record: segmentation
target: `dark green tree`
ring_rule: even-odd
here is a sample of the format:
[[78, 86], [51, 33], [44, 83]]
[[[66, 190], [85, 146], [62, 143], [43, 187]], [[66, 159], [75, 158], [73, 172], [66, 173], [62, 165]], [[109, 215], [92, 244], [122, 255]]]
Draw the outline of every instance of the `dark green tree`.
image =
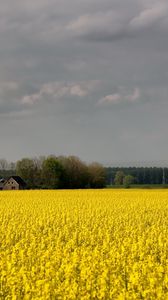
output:
[[64, 169], [62, 165], [56, 157], [52, 156], [50, 156], [43, 161], [42, 166], [42, 172], [43, 186], [44, 188], [53, 189], [61, 188], [62, 186], [62, 178], [64, 173]]
[[86, 164], [79, 159], [79, 158], [75, 156], [63, 157], [65, 156], [60, 156], [58, 159], [62, 165], [64, 169], [64, 175], [63, 180], [65, 188], [73, 189], [78, 188], [85, 188], [88, 184], [88, 170]]
[[22, 178], [27, 184], [29, 188], [33, 188], [35, 187], [35, 183], [37, 176], [37, 169], [34, 163], [33, 159], [28, 158], [24, 158], [21, 160], [17, 161], [16, 168], [16, 174]]
[[122, 185], [123, 184], [123, 180], [125, 175], [123, 171], [117, 171], [115, 175], [114, 181], [115, 185]]
[[106, 176], [105, 169], [101, 164], [94, 162], [96, 163], [93, 163], [88, 166], [89, 182], [89, 186], [92, 188], [101, 188], [105, 187], [106, 183]]

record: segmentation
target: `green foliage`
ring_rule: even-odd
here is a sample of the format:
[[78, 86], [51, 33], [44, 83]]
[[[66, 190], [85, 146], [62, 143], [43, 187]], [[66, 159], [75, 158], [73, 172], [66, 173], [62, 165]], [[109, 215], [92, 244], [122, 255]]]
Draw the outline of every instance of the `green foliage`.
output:
[[[41, 156], [34, 158], [24, 158], [18, 161], [17, 163], [11, 162], [10, 163], [4, 159], [0, 159], [0, 178], [7, 178], [11, 176], [18, 175], [26, 182], [28, 187], [33, 189], [36, 188], [40, 189], [43, 188], [63, 188], [67, 189], [84, 188], [101, 188], [105, 186], [122, 187], [129, 187], [132, 183], [130, 177], [126, 178], [129, 175], [134, 178], [133, 187], [145, 187], [152, 188], [158, 186], [158, 187], [167, 188], [167, 185], [163, 185], [163, 168], [151, 167], [127, 167], [121, 168], [111, 167], [105, 168], [101, 165], [97, 163], [92, 163], [88, 165], [75, 156], [68, 156], [70, 157], [60, 156], [59, 157], [53, 156], [45, 157]], [[168, 168], [164, 168], [165, 183], [168, 183]]]
[[24, 179], [27, 184], [29, 188], [33, 188], [35, 184], [35, 180], [37, 175], [36, 172], [36, 168], [32, 159], [27, 158], [23, 158], [23, 159], [17, 162], [16, 167], [16, 174], [22, 178]]
[[64, 170], [63, 167], [59, 161], [56, 157], [47, 157], [43, 162], [42, 166], [42, 170], [43, 186], [46, 188], [53, 189], [60, 188], [61, 186], [61, 178], [63, 174]]
[[53, 156], [35, 158], [33, 159], [25, 158], [17, 162], [16, 168], [16, 172], [19, 176], [25, 180], [29, 188], [33, 188], [54, 189], [61, 188], [70, 189], [85, 188], [89, 187], [94, 188], [100, 188], [105, 187], [106, 179], [106, 175], [105, 170], [103, 166], [97, 163], [93, 163], [88, 166], [77, 157], [73, 156], [66, 157], [62, 156], [58, 157], [51, 155]]
[[[114, 167], [109, 167], [105, 169], [106, 171], [106, 181], [108, 185], [114, 184], [114, 179], [117, 172], [120, 171], [124, 172], [125, 175], [132, 175], [135, 179], [135, 184], [142, 184], [140, 185], [149, 184], [147, 185], [155, 184], [153, 185], [159, 184], [163, 184], [163, 168], [159, 167], [122, 167], [118, 168]], [[165, 183], [168, 183], [168, 168], [165, 167], [164, 169], [165, 177]]]
[[88, 182], [88, 172], [86, 164], [79, 159], [79, 158], [75, 156], [63, 157], [63, 156], [58, 158], [64, 169], [63, 184], [65, 188], [71, 189], [80, 188], [84, 188], [87, 186]]
[[117, 171], [116, 175], [115, 176], [114, 181], [115, 185], [122, 185], [123, 183], [124, 176], [125, 176], [123, 171]]
[[134, 177], [131, 175], [126, 175], [123, 180], [123, 184], [125, 188], [129, 188], [131, 184], [135, 183], [134, 182]]

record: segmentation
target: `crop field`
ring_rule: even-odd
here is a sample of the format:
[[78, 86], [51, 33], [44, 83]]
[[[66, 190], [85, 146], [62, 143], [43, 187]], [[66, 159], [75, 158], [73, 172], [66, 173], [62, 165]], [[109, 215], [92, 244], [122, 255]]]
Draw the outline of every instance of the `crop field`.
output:
[[140, 299], [151, 300], [168, 300], [168, 192], [164, 190], [112, 190], [31, 191], [0, 191], [0, 299], [10, 300], [34, 299], [86, 300], [93, 299], [136, 300]]

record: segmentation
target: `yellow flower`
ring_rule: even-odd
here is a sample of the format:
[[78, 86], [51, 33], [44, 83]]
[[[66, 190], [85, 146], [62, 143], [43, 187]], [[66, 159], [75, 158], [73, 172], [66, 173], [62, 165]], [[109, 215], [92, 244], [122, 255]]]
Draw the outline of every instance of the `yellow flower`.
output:
[[8, 300], [48, 300], [52, 299], [63, 300], [89, 300], [94, 299], [113, 300], [122, 300], [155, 299], [159, 300], [168, 299], [168, 262], [167, 257], [168, 241], [167, 237], [168, 227], [168, 221], [167, 217], [168, 205], [167, 192], [163, 190], [105, 190], [28, 191], [0, 192], [0, 293], [0, 298]]

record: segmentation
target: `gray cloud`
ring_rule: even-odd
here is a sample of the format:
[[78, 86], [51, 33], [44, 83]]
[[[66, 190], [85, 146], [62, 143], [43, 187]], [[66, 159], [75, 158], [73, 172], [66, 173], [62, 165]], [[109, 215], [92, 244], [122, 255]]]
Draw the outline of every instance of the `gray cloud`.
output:
[[77, 20], [73, 21], [69, 24], [68, 23], [67, 30], [68, 30], [78, 36], [88, 37], [88, 39], [98, 39], [103, 40], [107, 38], [113, 37], [116, 38], [124, 35], [125, 32], [124, 23], [126, 23], [126, 20], [122, 19], [122, 17], [115, 12], [113, 11], [109, 11], [105, 12], [97, 12], [94, 14], [89, 14], [80, 16]]
[[42, 86], [38, 92], [33, 94], [24, 96], [21, 101], [24, 104], [33, 104], [40, 101], [40, 100], [45, 99], [46, 96], [49, 96], [52, 100], [53, 98], [57, 100], [67, 97], [71, 97], [73, 96], [80, 97], [84, 97], [88, 96], [90, 92], [94, 91], [94, 90], [99, 83], [99, 81], [94, 80], [96, 81], [81, 82], [71, 83], [59, 82], [55, 82], [49, 83], [42, 85]]
[[147, 5], [140, 13], [131, 20], [130, 25], [132, 27], [135, 29], [147, 28], [147, 27], [151, 26], [157, 22], [161, 22], [166, 18], [168, 17], [168, 3], [161, 1], [157, 2], [151, 3], [151, 5]]
[[33, 1], [8, 0], [0, 2], [0, 36], [1, 40], [0, 57], [0, 125], [3, 129], [1, 133], [1, 155], [10, 159], [16, 159], [22, 156], [54, 153], [59, 154], [75, 154], [86, 160], [115, 161], [123, 161], [155, 159], [167, 159], [167, 150], [168, 144], [166, 139], [168, 104], [167, 98], [168, 66], [168, 5], [166, 1], [146, 0], [40, 0]]
[[118, 93], [114, 93], [109, 95], [107, 95], [98, 101], [98, 105], [103, 105], [112, 104], [129, 103], [135, 103], [139, 100], [140, 96], [140, 92], [139, 88], [135, 88], [133, 92], [129, 94], [127, 93], [125, 93], [124, 88], [120, 88], [119, 92]]
[[94, 41], [107, 41], [129, 37], [135, 37], [137, 33], [145, 30], [156, 24], [163, 24], [164, 20], [168, 18], [168, 4], [162, 1], [160, 2], [147, 2], [143, 4], [141, 10], [133, 13], [129, 12], [125, 13], [121, 10], [117, 10], [99, 11], [91, 14], [87, 14], [79, 16], [76, 20], [71, 21], [66, 28], [70, 32], [78, 37], [82, 37]]

